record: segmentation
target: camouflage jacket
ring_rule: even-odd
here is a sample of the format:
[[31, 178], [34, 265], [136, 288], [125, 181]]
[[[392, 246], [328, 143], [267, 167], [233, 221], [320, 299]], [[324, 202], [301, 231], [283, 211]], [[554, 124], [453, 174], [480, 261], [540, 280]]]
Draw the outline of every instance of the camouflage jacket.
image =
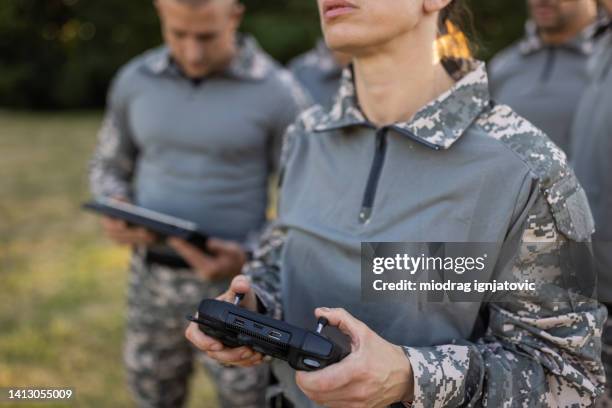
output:
[[[468, 406], [512, 407], [561, 406], [589, 406], [602, 391], [604, 376], [600, 355], [602, 326], [608, 312], [593, 299], [572, 296], [562, 283], [568, 274], [580, 274], [580, 270], [569, 271], [561, 266], [561, 245], [589, 240], [594, 228], [584, 193], [566, 162], [565, 155], [539, 130], [505, 106], [491, 104], [484, 63], [463, 61], [454, 75], [458, 80], [454, 87], [417, 112], [410, 121], [378, 129], [366, 120], [358, 105], [351, 70], [346, 69], [336, 104], [328, 113], [317, 106], [305, 112], [287, 132], [282, 157], [282, 179], [278, 221], [264, 236], [252, 262], [244, 268], [268, 314], [310, 328], [312, 311], [317, 306], [344, 307], [390, 342], [402, 345], [411, 364], [415, 380], [415, 407]], [[406, 306], [366, 304], [360, 300], [360, 241], [377, 242], [498, 242], [514, 251], [511, 262], [497, 259], [498, 267], [516, 277], [527, 274], [554, 287], [546, 295], [510, 294], [511, 300], [495, 299], [481, 306], [487, 311], [482, 330], [474, 337], [472, 306], [449, 305], [420, 311], [408, 298]], [[286, 366], [282, 380], [284, 389], [299, 406], [314, 406], [298, 396]], [[372, 150], [382, 153], [386, 160], [371, 168]], [[378, 177], [379, 181], [373, 188], [368, 181]]]

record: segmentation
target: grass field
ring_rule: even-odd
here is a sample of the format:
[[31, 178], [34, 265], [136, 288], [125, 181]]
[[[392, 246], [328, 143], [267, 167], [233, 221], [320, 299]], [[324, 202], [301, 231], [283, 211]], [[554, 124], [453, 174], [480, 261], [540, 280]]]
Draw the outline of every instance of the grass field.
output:
[[[68, 405], [83, 407], [128, 407], [133, 405], [124, 383], [121, 355], [125, 302], [127, 250], [116, 247], [101, 238], [95, 218], [79, 210], [79, 203], [88, 197], [86, 175], [87, 163], [93, 148], [100, 115], [96, 113], [42, 114], [0, 112], [0, 387], [72, 387], [77, 397]], [[189, 407], [214, 407], [214, 392], [200, 369], [194, 381]], [[36, 407], [63, 406], [50, 404], [32, 404]], [[27, 407], [23, 402], [17, 407]]]

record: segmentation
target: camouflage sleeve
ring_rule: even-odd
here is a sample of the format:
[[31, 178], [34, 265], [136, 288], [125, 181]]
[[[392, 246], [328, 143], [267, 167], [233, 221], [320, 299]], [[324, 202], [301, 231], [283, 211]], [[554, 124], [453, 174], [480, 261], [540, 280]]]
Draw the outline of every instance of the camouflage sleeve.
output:
[[243, 270], [244, 274], [250, 277], [253, 288], [259, 300], [265, 309], [265, 314], [277, 319], [282, 319], [281, 285], [280, 274], [280, 258], [286, 235], [286, 231], [271, 224], [261, 237], [258, 248], [254, 251], [253, 260], [246, 264]]
[[105, 115], [100, 129], [98, 133], [98, 142], [89, 167], [90, 190], [94, 196], [101, 196], [131, 198], [132, 194], [131, 181], [138, 150], [134, 142], [125, 119], [126, 109], [119, 93], [118, 85], [115, 80], [110, 90]]
[[[576, 233], [576, 222], [588, 207], [580, 195], [571, 197], [545, 196], [538, 187], [511, 234], [515, 241], [510, 247], [514, 256], [500, 266], [512, 279], [524, 279], [527, 275], [547, 291], [505, 293], [492, 296], [485, 306], [488, 310], [488, 328], [485, 336], [475, 341], [428, 347], [403, 347], [412, 366], [415, 382], [414, 407], [468, 406], [515, 407], [567, 407], [590, 406], [603, 389], [604, 375], [600, 357], [602, 327], [607, 315], [606, 309], [594, 300], [573, 294], [563, 283], [569, 269], [563, 267], [563, 249], [574, 237], [591, 234], [584, 228]], [[573, 217], [572, 206], [576, 206], [578, 217]]]

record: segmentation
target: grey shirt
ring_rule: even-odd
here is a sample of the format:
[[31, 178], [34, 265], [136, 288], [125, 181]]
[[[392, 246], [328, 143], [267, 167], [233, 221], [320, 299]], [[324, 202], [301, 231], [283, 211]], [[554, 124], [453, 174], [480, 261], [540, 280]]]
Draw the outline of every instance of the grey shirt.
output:
[[276, 168], [283, 133], [306, 103], [303, 92], [289, 74], [260, 49], [253, 38], [241, 35], [237, 55], [225, 71], [195, 82], [185, 77], [173, 62], [166, 47], [155, 49], [135, 59], [119, 71], [110, 90], [106, 114], [91, 168], [91, 189], [95, 195], [128, 197], [141, 206], [195, 222], [208, 234], [225, 239], [244, 241], [248, 234], [261, 228], [266, 219], [268, 177]]
[[507, 104], [542, 130], [564, 151], [568, 152], [571, 122], [581, 95], [588, 82], [586, 65], [595, 45], [594, 35], [601, 22], [591, 25], [572, 40], [559, 46], [546, 45], [541, 40], [533, 22], [528, 22], [524, 39], [504, 50], [494, 57], [489, 65], [490, 83], [492, 96], [497, 102]]
[[329, 109], [333, 103], [333, 99], [337, 93], [339, 87], [343, 67], [338, 64], [333, 55], [323, 40], [320, 40], [314, 49], [304, 54], [297, 57], [288, 64], [288, 67], [303, 87], [310, 95], [315, 103], [322, 105], [324, 108]]
[[584, 187], [592, 209], [596, 225], [596, 232], [594, 236], [594, 247], [601, 272], [599, 277], [600, 299], [608, 303], [612, 303], [612, 30], [609, 30], [592, 59], [589, 71], [591, 79], [579, 104], [572, 130], [571, 150], [572, 162], [577, 176]]
[[[567, 165], [564, 154], [539, 130], [505, 106], [491, 104], [484, 64], [464, 60], [456, 86], [417, 112], [411, 120], [376, 129], [360, 111], [350, 68], [346, 70], [336, 103], [329, 112], [316, 107], [306, 111], [289, 131], [282, 157], [283, 171], [278, 223], [266, 235], [245, 272], [252, 277], [255, 290], [269, 314], [305, 328], [315, 327], [315, 307], [343, 307], [388, 341], [402, 346], [415, 374], [415, 406], [526, 406], [590, 405], [603, 388], [599, 336], [606, 310], [591, 299], [572, 303], [559, 281], [568, 278], [561, 262], [560, 242], [588, 240], [594, 228], [584, 193]], [[450, 302], [419, 304], [416, 296], [406, 295], [403, 303], [361, 301], [361, 242], [450, 242], [497, 243], [499, 250], [488, 254], [496, 274], [505, 272], [515, 277], [531, 276], [554, 285], [548, 296], [509, 293], [504, 303]], [[288, 397], [300, 407], [315, 407], [297, 388], [291, 367], [278, 361], [273, 365]]]

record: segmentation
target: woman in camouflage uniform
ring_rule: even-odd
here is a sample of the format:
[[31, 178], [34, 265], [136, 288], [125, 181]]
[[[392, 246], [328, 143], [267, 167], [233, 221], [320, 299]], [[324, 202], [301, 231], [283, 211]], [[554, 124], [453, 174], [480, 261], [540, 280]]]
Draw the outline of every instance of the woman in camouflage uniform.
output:
[[[592, 218], [582, 190], [560, 151], [543, 133], [505, 106], [497, 106], [490, 100], [485, 65], [467, 57], [457, 27], [463, 6], [459, 0], [319, 0], [323, 29], [329, 48], [353, 55], [353, 65], [346, 70], [336, 102], [330, 112], [316, 106], [304, 113], [288, 132], [284, 150], [278, 221], [266, 236], [244, 276], [236, 278], [223, 299], [232, 299], [235, 293], [244, 293], [243, 306], [308, 328], [321, 315], [352, 338], [352, 352], [345, 360], [319, 371], [296, 373], [280, 360], [273, 365], [287, 398], [297, 407], [379, 407], [397, 403], [418, 406], [587, 406], [601, 393], [604, 379], [600, 356], [601, 327], [607, 312], [596, 301], [573, 295], [559, 284], [576, 271], [563, 268], [562, 245], [589, 240], [593, 230]], [[396, 242], [497, 242], [503, 250], [490, 258], [497, 272], [536, 277], [540, 284], [551, 284], [549, 293], [506, 293], [486, 304], [445, 303], [420, 305], [408, 294], [404, 303], [393, 305], [361, 301], [361, 242]], [[243, 366], [258, 364], [263, 356], [245, 347], [230, 349], [190, 325], [186, 336], [198, 347], [221, 362]]]

